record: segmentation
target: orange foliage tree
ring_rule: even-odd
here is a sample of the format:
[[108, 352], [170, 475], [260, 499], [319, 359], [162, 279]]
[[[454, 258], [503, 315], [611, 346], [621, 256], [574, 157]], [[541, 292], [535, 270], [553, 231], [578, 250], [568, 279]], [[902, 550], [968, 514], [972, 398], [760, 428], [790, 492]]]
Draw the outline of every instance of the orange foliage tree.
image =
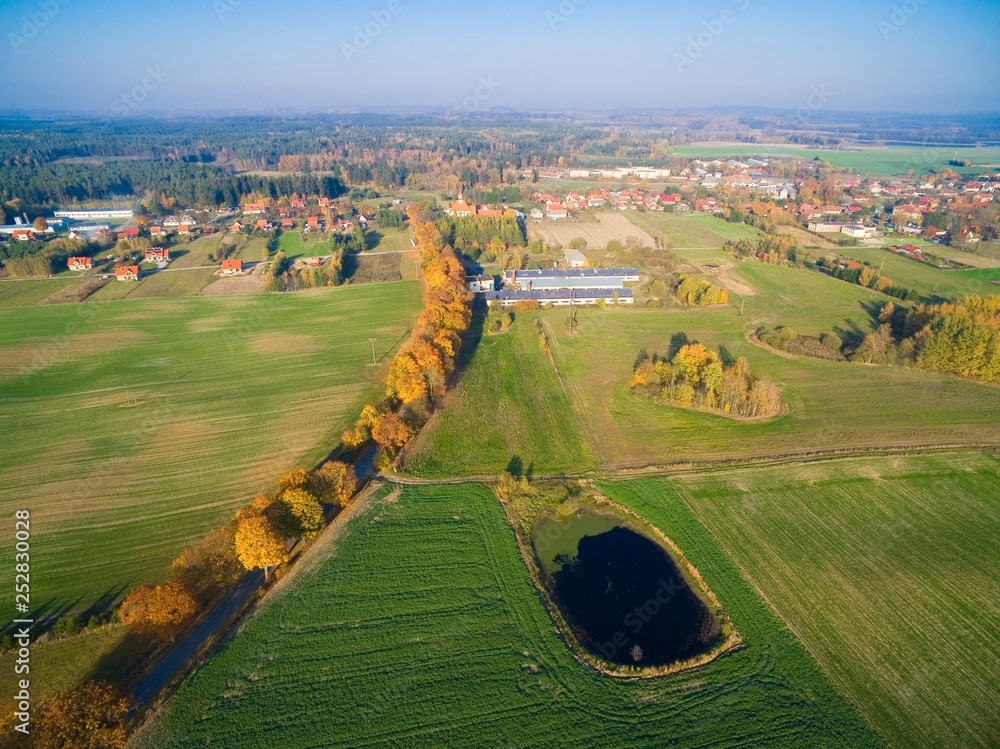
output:
[[31, 736], [31, 745], [37, 749], [124, 749], [127, 743], [130, 715], [135, 707], [135, 702], [110, 684], [99, 682], [90, 682], [78, 688], [59, 692], [39, 700], [34, 717]]
[[372, 435], [376, 442], [389, 453], [395, 453], [407, 442], [412, 435], [412, 431], [397, 413], [389, 412], [380, 417], [373, 428]]
[[335, 502], [342, 506], [346, 506], [352, 498], [357, 488], [357, 477], [353, 467], [341, 461], [331, 461], [324, 464], [314, 475], [313, 484], [323, 500]]
[[191, 593], [178, 579], [175, 578], [160, 586], [142, 586], [135, 589], [125, 598], [118, 611], [119, 616], [123, 623], [137, 631], [158, 636], [168, 636], [192, 616], [197, 609], [197, 603]]
[[266, 574], [268, 569], [286, 562], [288, 558], [285, 539], [276, 521], [274, 504], [267, 496], [259, 496], [250, 505], [237, 512], [234, 519], [235, 529], [234, 539], [237, 557], [246, 569], [264, 569]]

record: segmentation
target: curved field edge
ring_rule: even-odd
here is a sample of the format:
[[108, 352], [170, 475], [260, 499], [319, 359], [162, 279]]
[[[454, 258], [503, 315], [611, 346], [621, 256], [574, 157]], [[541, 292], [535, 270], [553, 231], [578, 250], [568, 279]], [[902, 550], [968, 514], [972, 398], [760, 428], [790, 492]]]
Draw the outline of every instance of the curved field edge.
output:
[[810, 656], [750, 588], [665, 481], [646, 481], [608, 485], [607, 491], [620, 505], [650, 509], [648, 518], [677, 541], [712, 586], [748, 641], [745, 648], [696, 670], [650, 680], [611, 679], [579, 665], [558, 636], [521, 559], [511, 527], [489, 489], [479, 486], [406, 487], [397, 499], [384, 498], [352, 520], [337, 552], [273, 601], [269, 599], [222, 652], [189, 678], [138, 747], [194, 747], [225, 735], [227, 745], [243, 747], [469, 747], [507, 745], [523, 747], [616, 746], [644, 747], [879, 746], [880, 742], [846, 701], [838, 696]]
[[777, 468], [751, 468], [677, 477], [672, 480], [689, 506], [824, 667], [833, 680], [894, 747], [990, 747], [1000, 742], [1000, 687], [995, 677], [1000, 670], [1000, 640], [997, 636], [1000, 602], [991, 594], [1000, 571], [1000, 461], [990, 453], [965, 453], [849, 459]]

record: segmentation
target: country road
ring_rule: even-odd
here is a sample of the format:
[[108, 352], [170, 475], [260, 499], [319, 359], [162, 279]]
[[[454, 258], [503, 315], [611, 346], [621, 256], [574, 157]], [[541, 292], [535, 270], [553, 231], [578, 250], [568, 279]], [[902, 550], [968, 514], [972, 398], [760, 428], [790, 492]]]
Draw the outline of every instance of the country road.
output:
[[262, 570], [255, 570], [249, 573], [162, 658], [143, 676], [133, 689], [133, 695], [136, 701], [141, 704], [155, 695], [164, 686], [192, 659], [215, 632], [227, 622], [254, 593], [264, 581], [264, 574]]

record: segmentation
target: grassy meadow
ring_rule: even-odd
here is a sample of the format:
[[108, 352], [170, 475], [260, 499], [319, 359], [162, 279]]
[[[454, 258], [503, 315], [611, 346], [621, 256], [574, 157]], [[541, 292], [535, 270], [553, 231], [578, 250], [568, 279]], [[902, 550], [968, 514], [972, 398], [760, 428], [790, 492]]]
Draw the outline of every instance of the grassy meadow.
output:
[[[113, 598], [135, 584], [164, 578], [176, 553], [262, 490], [271, 489], [284, 471], [320, 460], [336, 443], [343, 428], [378, 389], [384, 369], [371, 367], [368, 337], [375, 337], [382, 361], [405, 336], [420, 305], [419, 286], [412, 282], [281, 295], [133, 300], [115, 303], [44, 306], [0, 311], [0, 421], [4, 426], [4, 449], [0, 454], [0, 511], [8, 514], [25, 507], [32, 511], [32, 601], [35, 615], [86, 608], [102, 597]], [[11, 553], [13, 538], [0, 539], [0, 553]]]
[[0, 281], [0, 308], [32, 306], [41, 302], [56, 293], [73, 285], [78, 280], [70, 277], [61, 277], [61, 278], [30, 280], [6, 280]]
[[716, 593], [745, 639], [746, 647], [703, 667], [650, 681], [607, 678], [579, 664], [558, 634], [528, 575], [503, 510], [486, 488], [475, 485], [409, 488], [386, 495], [350, 521], [348, 532], [284, 590], [271, 597], [221, 652], [190, 678], [136, 746], [181, 749], [219, 741], [242, 747], [490, 747], [617, 746], [640, 747], [873, 747], [881, 744], [846, 700], [839, 696], [800, 643], [786, 630], [664, 481], [609, 486], [613, 499], [640, 510], [676, 541]]
[[449, 396], [444, 408], [421, 433], [410, 450], [406, 466], [408, 471], [436, 477], [465, 473], [478, 474], [496, 474], [516, 458], [525, 469], [537, 473], [553, 473], [591, 465], [592, 461], [570, 410], [569, 401], [546, 354], [541, 350], [531, 314], [524, 313], [508, 333], [483, 339], [460, 383]]
[[969, 453], [898, 458], [871, 458], [777, 468], [732, 470], [673, 480], [686, 503], [820, 663], [844, 695], [848, 695], [892, 747], [993, 747], [1000, 741], [1000, 640], [997, 635], [1000, 601], [994, 593], [1000, 570], [1000, 459], [996, 455]]

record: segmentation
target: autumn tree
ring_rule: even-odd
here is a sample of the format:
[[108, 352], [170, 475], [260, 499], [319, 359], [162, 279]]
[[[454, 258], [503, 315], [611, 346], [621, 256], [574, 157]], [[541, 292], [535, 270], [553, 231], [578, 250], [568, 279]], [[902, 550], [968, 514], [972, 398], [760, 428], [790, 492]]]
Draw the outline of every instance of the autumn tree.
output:
[[210, 597], [215, 592], [234, 584], [243, 573], [243, 569], [236, 555], [234, 532], [228, 527], [210, 531], [201, 542], [184, 550], [174, 561], [172, 565], [177, 578], [185, 587], [202, 600]]
[[345, 506], [349, 503], [357, 489], [358, 480], [353, 467], [341, 461], [329, 461], [314, 473], [314, 486], [322, 499]]
[[309, 481], [309, 473], [303, 469], [296, 469], [285, 474], [279, 481], [279, 493], [292, 489], [301, 489], [305, 487]]
[[279, 502], [283, 519], [282, 525], [287, 535], [308, 540], [314, 537], [322, 527], [323, 517], [322, 508], [317, 498], [311, 493], [302, 488], [286, 489], [280, 496]]
[[394, 454], [405, 445], [412, 435], [412, 430], [397, 413], [389, 412], [379, 417], [372, 429], [372, 438], [387, 452]]
[[49, 227], [48, 221], [42, 216], [39, 216], [34, 219], [33, 223], [33, 227], [36, 232], [40, 233], [44, 233]]
[[193, 615], [197, 609], [197, 603], [191, 593], [180, 580], [174, 578], [164, 584], [156, 586], [142, 586], [135, 589], [125, 598], [118, 610], [118, 614], [121, 621], [136, 631], [161, 637], [170, 635]]
[[269, 498], [262, 496], [257, 498], [248, 506], [238, 511], [234, 519], [235, 528], [234, 541], [237, 557], [246, 569], [264, 569], [266, 575], [269, 568], [280, 565], [288, 560], [285, 540], [276, 517], [278, 513], [274, 505]]
[[373, 405], [366, 405], [352, 429], [344, 432], [342, 436], [342, 441], [347, 448], [352, 449], [363, 444], [372, 438], [371, 430], [378, 419], [380, 415], [380, 411]]
[[36, 707], [32, 727], [32, 746], [36, 749], [126, 749], [131, 717], [136, 706], [134, 700], [126, 696], [114, 686], [101, 682], [90, 682], [75, 689], [62, 691], [40, 699]]

